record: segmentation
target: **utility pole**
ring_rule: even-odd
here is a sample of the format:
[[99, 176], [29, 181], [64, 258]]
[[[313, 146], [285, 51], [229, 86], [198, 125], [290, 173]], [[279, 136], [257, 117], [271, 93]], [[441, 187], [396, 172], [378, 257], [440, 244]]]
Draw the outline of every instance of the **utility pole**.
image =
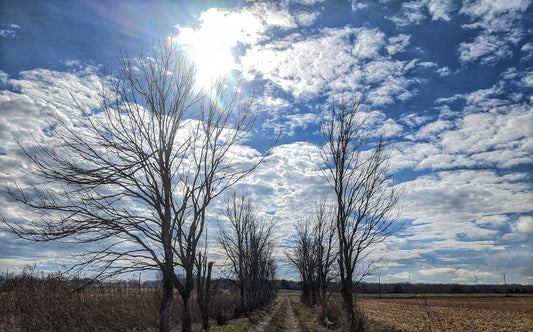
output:
[[509, 296], [508, 293], [506, 281], [506, 276], [504, 272], [503, 274], [504, 280], [505, 292], [505, 296], [507, 297]]
[[382, 296], [382, 291], [380, 279], [380, 276], [378, 276], [379, 292], [379, 297], [381, 300]]

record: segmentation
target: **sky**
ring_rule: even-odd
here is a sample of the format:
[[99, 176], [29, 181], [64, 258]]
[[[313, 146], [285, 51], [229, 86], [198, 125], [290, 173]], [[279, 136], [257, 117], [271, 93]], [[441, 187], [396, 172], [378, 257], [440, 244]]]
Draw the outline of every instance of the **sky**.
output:
[[[317, 170], [320, 166], [319, 148], [324, 144], [320, 131], [330, 101], [349, 94], [361, 100], [360, 111], [369, 118], [365, 128], [371, 137], [387, 137], [395, 183], [403, 188], [401, 215], [402, 230], [375, 247], [371, 257], [386, 257], [386, 264], [367, 281], [427, 283], [503, 283], [504, 272], [508, 283], [533, 284], [533, 6], [531, 0], [427, 0], [413, 1], [373, 0], [333, 1], [323, 0], [249, 1], [88, 1], [1, 1], [0, 11], [0, 180], [15, 179], [23, 185], [35, 181], [18, 166], [25, 160], [15, 140], [26, 146], [48, 139], [46, 118], [54, 112], [67, 116], [74, 108], [73, 96], [87, 107], [94, 107], [99, 87], [99, 75], [116, 71], [118, 52], [136, 56], [164, 38], [176, 38], [198, 66], [197, 85], [206, 87], [211, 80], [226, 75], [240, 82], [243, 98], [249, 98], [258, 120], [243, 146], [262, 154], [282, 129], [282, 137], [269, 160], [235, 188], [250, 191], [262, 216], [276, 220], [276, 236], [280, 249], [289, 246], [296, 222], [309, 218], [314, 201], [323, 196], [331, 197], [331, 188]], [[0, 272], [20, 272], [24, 266], [35, 264], [42, 271], [55, 271], [68, 262], [69, 254], [82, 250], [76, 246], [50, 243], [37, 245], [18, 241], [11, 235], [0, 231]], [[0, 200], [1, 213], [11, 220], [20, 220], [22, 210], [2, 193]], [[220, 259], [216, 246], [217, 222], [209, 223], [213, 257]], [[281, 261], [279, 276], [294, 279], [298, 276]], [[211, 216], [221, 209], [216, 201]]]

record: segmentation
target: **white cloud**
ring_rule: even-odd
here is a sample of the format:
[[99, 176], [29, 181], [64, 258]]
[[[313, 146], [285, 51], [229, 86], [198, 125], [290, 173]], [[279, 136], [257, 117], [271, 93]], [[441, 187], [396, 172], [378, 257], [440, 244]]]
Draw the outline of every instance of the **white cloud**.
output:
[[408, 99], [412, 94], [408, 87], [417, 81], [405, 77], [405, 74], [414, 68], [414, 62], [396, 61], [381, 55], [380, 51], [388, 46], [391, 52], [400, 52], [409, 40], [405, 34], [385, 41], [385, 35], [377, 29], [355, 28], [346, 27], [341, 29], [324, 28], [317, 34], [309, 36], [294, 33], [282, 39], [252, 47], [245, 55], [240, 58], [245, 71], [244, 76], [248, 81], [258, 77], [269, 80], [283, 90], [290, 93], [297, 98], [308, 99], [319, 95], [358, 91], [362, 93], [368, 92], [368, 101], [377, 105], [389, 104], [399, 98]]
[[366, 111], [361, 108], [359, 110], [359, 115], [365, 122], [364, 130], [372, 137], [378, 137], [382, 136], [386, 138], [390, 138], [394, 136], [402, 134], [404, 130], [403, 126], [391, 118], [387, 118], [386, 114], [378, 110]]
[[471, 1], [464, 1], [460, 13], [468, 15], [472, 17], [478, 17], [493, 16], [497, 15], [502, 12], [511, 11], [525, 11], [531, 2], [531, 0], [481, 0], [475, 1], [469, 0]]
[[360, 2], [359, 0], [352, 0], [351, 3], [351, 7], [354, 12], [360, 9], [362, 9], [368, 7], [368, 4]]
[[256, 16], [261, 18], [267, 26], [278, 27], [282, 29], [291, 29], [297, 27], [294, 17], [290, 14], [287, 8], [280, 8], [273, 3], [266, 3], [258, 3], [254, 6], [252, 10]]
[[440, 119], [433, 122], [427, 124], [419, 129], [415, 136], [417, 140], [418, 139], [434, 139], [440, 134], [444, 131], [452, 126], [453, 125], [449, 122], [451, 121], [440, 120]]
[[357, 35], [355, 42], [355, 46], [352, 55], [358, 59], [365, 59], [374, 58], [378, 56], [378, 52], [384, 45], [384, 33], [383, 33], [377, 29], [367, 30], [369, 29], [359, 29], [358, 31], [354, 31]]
[[492, 65], [512, 55], [513, 49], [526, 35], [522, 23], [523, 13], [531, 2], [530, 0], [483, 0], [479, 1], [469, 1], [465, 2], [459, 13], [470, 16], [473, 23], [462, 26], [466, 30], [475, 29], [481, 29], [481, 32], [476, 36], [472, 42], [462, 42], [458, 49], [461, 62], [466, 63], [478, 61], [483, 65]]
[[403, 2], [401, 7], [402, 9], [402, 16], [395, 16], [390, 19], [400, 26], [405, 26], [411, 24], [420, 24], [427, 17], [425, 13], [426, 6], [424, 2], [418, 1], [412, 1], [408, 2]]
[[453, 0], [429, 0], [427, 3], [428, 10], [432, 16], [432, 20], [439, 20], [450, 21], [451, 19], [450, 15], [454, 8], [453, 4]]
[[491, 254], [486, 256], [485, 260], [486, 268], [487, 270], [492, 272], [492, 279], [485, 279], [484, 282], [491, 283], [503, 283], [503, 273], [506, 273], [508, 284], [516, 282], [516, 280], [529, 280], [533, 279], [533, 271], [531, 263], [531, 252], [527, 248], [520, 250], [510, 250]]
[[496, 227], [505, 225], [508, 220], [509, 220], [507, 216], [503, 215], [489, 215], [491, 216], [486, 216], [479, 219], [475, 222], [481, 225], [489, 225], [493, 227]]
[[[426, 117], [410, 116], [401, 120], [411, 127], [419, 126], [405, 137], [407, 141], [396, 144], [393, 162], [394, 167], [412, 167], [419, 170], [428, 169], [439, 170], [437, 169], [487, 167], [509, 168], [520, 165], [533, 163], [533, 112], [525, 94], [510, 95], [508, 89], [517, 85], [522, 88], [528, 86], [524, 81], [530, 74], [526, 72], [519, 72], [511, 68], [501, 75], [503, 79], [490, 88], [477, 90], [463, 95], [456, 95], [450, 98], [442, 98], [435, 101], [441, 113], [439, 118], [431, 121]], [[461, 101], [462, 110], [451, 111], [450, 107]]]
[[262, 211], [276, 213], [272, 216], [279, 222], [279, 237], [283, 239], [293, 232], [296, 222], [312, 213], [313, 201], [328, 193], [330, 189], [325, 180], [317, 169], [320, 162], [319, 150], [317, 146], [306, 142], [297, 142], [278, 146], [267, 162], [239, 184], [238, 188], [242, 190], [248, 190], [253, 193], [260, 204]]
[[453, 0], [422, 0], [418, 1], [402, 2], [401, 10], [401, 14], [388, 18], [401, 27], [413, 24], [420, 24], [430, 15], [433, 21], [440, 20], [447, 21], [451, 20], [451, 14], [454, 9]]
[[[417, 235], [410, 238], [420, 240], [451, 240], [456, 239], [458, 234], [481, 234], [491, 227], [497, 227], [503, 221], [502, 217], [494, 220], [494, 215], [532, 213], [532, 208], [529, 203], [533, 198], [529, 185], [523, 182], [527, 175], [522, 173], [522, 178], [517, 181], [516, 177], [500, 176], [492, 171], [460, 170], [456, 171], [445, 171], [419, 177], [415, 180], [404, 183], [405, 191], [403, 198], [403, 217], [414, 220], [413, 228]], [[452, 243], [459, 248], [464, 245], [476, 245], [470, 241], [457, 241], [460, 243]], [[486, 240], [495, 240], [495, 233], [488, 231]]]
[[296, 20], [300, 26], [309, 26], [313, 24], [319, 15], [319, 13], [317, 12], [307, 12], [302, 11], [295, 13], [295, 16]]
[[313, 5], [327, 1], [325, 0], [292, 0], [292, 1], [303, 4], [304, 5]]
[[252, 104], [254, 111], [259, 112], [263, 112], [268, 113], [272, 115], [276, 115], [280, 110], [292, 108], [292, 104], [288, 101], [284, 99], [265, 94], [265, 95], [257, 97], [253, 99], [253, 104]]
[[518, 232], [525, 233], [533, 233], [533, 217], [531, 216], [521, 216], [518, 220], [516, 224], [516, 228]]
[[492, 65], [505, 58], [512, 56], [513, 53], [507, 40], [501, 39], [501, 37], [497, 35], [487, 34], [483, 34], [476, 37], [473, 42], [469, 43], [465, 42], [461, 43], [458, 49], [459, 53], [459, 58], [463, 63], [475, 61], [479, 59], [481, 64], [486, 65]]
[[450, 69], [446, 66], [438, 69], [437, 70], [439, 76], [444, 77], [448, 76], [452, 73]]
[[386, 47], [387, 51], [392, 55], [401, 52], [403, 52], [405, 49], [409, 44], [410, 35], [405, 34], [402, 34], [395, 36], [388, 39], [389, 44]]
[[529, 42], [531, 43], [527, 43], [522, 46], [521, 51], [527, 53], [522, 57], [521, 62], [529, 61], [528, 60], [532, 58], [533, 58], [533, 43]]
[[8, 83], [9, 75], [3, 71], [0, 70], [0, 88], [5, 87], [9, 84]]
[[[244, 68], [249, 70], [244, 73], [246, 79], [253, 79], [257, 73], [279, 86], [284, 90], [298, 97], [308, 94], [316, 95], [323, 91], [328, 81], [332, 80], [336, 75], [348, 71], [349, 67], [350, 56], [347, 52], [344, 40], [347, 32], [327, 29], [321, 37], [304, 39], [298, 34], [291, 35], [283, 40], [264, 45], [254, 47], [241, 58]], [[338, 45], [332, 48], [333, 45]]]
[[533, 87], [533, 71], [531, 71], [527, 73], [522, 79], [523, 82], [526, 87]]
[[[81, 71], [69, 73], [63, 73], [42, 69], [37, 69], [20, 73], [20, 79], [6, 80], [6, 84], [13, 86], [19, 92], [14, 92], [7, 90], [0, 91], [0, 116], [2, 120], [0, 124], [0, 137], [4, 143], [0, 150], [9, 150], [12, 154], [19, 149], [14, 139], [19, 139], [21, 143], [31, 142], [35, 139], [40, 140], [47, 139], [41, 130], [51, 125], [50, 116], [56, 114], [69, 122], [73, 121], [73, 115], [81, 113], [72, 97], [75, 94], [77, 102], [89, 109], [98, 106], [98, 91], [100, 91], [100, 80], [96, 74], [97, 68], [90, 66]], [[3, 172], [13, 172], [14, 170], [4, 166]], [[8, 159], [13, 156], [9, 154], [4, 156], [0, 155], [1, 159]]]
[[276, 132], [281, 129], [282, 135], [293, 136], [296, 134], [296, 130], [302, 130], [306, 129], [310, 125], [319, 123], [319, 118], [316, 114], [310, 113], [298, 113], [296, 114], [291, 114], [281, 117], [281, 119], [273, 118], [277, 121], [274, 123], [268, 122], [262, 127], [271, 128]]
[[482, 280], [488, 277], [492, 277], [492, 274], [488, 272], [477, 270], [472, 270], [464, 268], [444, 267], [432, 267], [430, 268], [422, 269], [418, 271], [422, 276], [430, 277], [450, 282], [467, 283], [472, 283], [476, 281], [476, 277]]
[[18, 30], [22, 27], [16, 24], [0, 24], [0, 39], [3, 38], [7, 39], [12, 38], [17, 38], [18, 34]]

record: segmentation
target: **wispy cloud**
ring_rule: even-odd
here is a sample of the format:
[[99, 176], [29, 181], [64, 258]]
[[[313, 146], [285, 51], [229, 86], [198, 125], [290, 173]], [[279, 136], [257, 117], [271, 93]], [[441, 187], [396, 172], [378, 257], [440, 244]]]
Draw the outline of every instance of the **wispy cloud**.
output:
[[454, 9], [453, 0], [423, 0], [421, 1], [415, 1], [403, 2], [401, 6], [401, 13], [391, 17], [389, 19], [396, 23], [398, 26], [403, 27], [412, 24], [420, 24], [430, 16], [432, 20], [437, 21], [435, 20], [451, 21], [451, 14]]
[[480, 30], [480, 33], [470, 42], [462, 42], [458, 48], [460, 62], [467, 63], [478, 61], [483, 65], [492, 65], [512, 55], [512, 51], [517, 45], [526, 35], [525, 28], [522, 23], [524, 12], [531, 3], [531, 0], [498, 0], [492, 1], [484, 0], [475, 2], [465, 2], [460, 10], [460, 14], [465, 14], [471, 18], [472, 23], [462, 26], [467, 30]]
[[18, 33], [21, 28], [19, 25], [15, 24], [0, 24], [0, 39], [3, 38], [16, 38], [18, 37]]

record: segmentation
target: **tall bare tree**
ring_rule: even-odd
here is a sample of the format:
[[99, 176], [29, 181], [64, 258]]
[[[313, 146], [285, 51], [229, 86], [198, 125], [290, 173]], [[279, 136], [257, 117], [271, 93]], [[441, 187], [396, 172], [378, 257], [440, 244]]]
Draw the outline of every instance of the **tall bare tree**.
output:
[[[206, 227], [206, 211], [211, 201], [252, 171], [260, 164], [264, 156], [246, 165], [238, 163], [236, 147], [252, 127], [254, 120], [233, 89], [224, 82], [218, 83], [208, 95], [195, 90], [195, 70], [176, 44], [169, 42], [157, 46], [147, 55], [135, 60], [121, 54], [119, 72], [115, 77], [104, 79], [99, 110], [85, 110], [80, 103], [69, 119], [58, 115], [54, 120], [51, 142], [23, 149], [30, 162], [29, 171], [45, 181], [30, 188], [11, 183], [3, 188], [11, 197], [26, 207], [40, 211], [40, 218], [17, 222], [1, 217], [5, 225], [19, 237], [33, 241], [60, 241], [89, 244], [88, 253], [79, 257], [75, 267], [92, 270], [95, 277], [108, 277], [140, 270], [159, 270], [163, 277], [163, 294], [160, 312], [160, 331], [169, 331], [173, 289], [177, 289], [183, 301], [182, 331], [191, 331], [190, 297], [194, 287], [195, 262], [205, 254], [197, 252], [198, 243]], [[184, 271], [184, 279], [179, 279], [174, 271], [179, 268]]]
[[276, 266], [273, 254], [274, 246], [273, 231], [274, 223], [260, 219], [257, 215], [257, 210], [248, 194], [238, 196], [234, 192], [226, 202], [224, 214], [229, 222], [229, 227], [225, 227], [221, 222], [219, 241], [230, 263], [231, 273], [236, 280], [239, 290], [241, 311], [245, 313], [254, 308], [270, 300], [274, 294], [273, 283], [276, 270]]
[[371, 271], [374, 261], [365, 260], [375, 245], [381, 242], [398, 230], [396, 221], [399, 217], [399, 211], [396, 207], [402, 190], [393, 185], [392, 174], [389, 169], [390, 157], [385, 147], [385, 141], [382, 137], [374, 143], [364, 131], [365, 120], [358, 111], [360, 104], [355, 99], [351, 101], [343, 100], [330, 106], [330, 118], [323, 124], [322, 131], [325, 142], [321, 153], [324, 164], [324, 172], [335, 194], [336, 204], [336, 224], [338, 236], [339, 252], [338, 259], [342, 298], [350, 323], [350, 331], [361, 331], [364, 324], [353, 295], [355, 285]]

